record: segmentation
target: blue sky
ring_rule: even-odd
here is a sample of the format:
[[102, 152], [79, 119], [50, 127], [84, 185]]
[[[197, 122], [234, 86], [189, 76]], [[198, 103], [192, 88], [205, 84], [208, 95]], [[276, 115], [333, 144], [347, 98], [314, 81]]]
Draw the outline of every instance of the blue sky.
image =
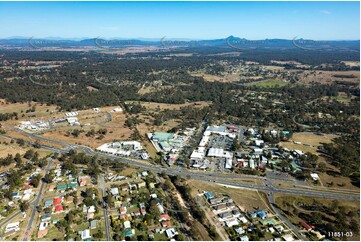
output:
[[280, 38], [290, 39], [294, 37], [321, 40], [336, 40], [359, 39], [360, 33], [360, 2], [0, 2], [0, 39], [15, 36], [36, 37], [58, 37], [69, 38], [98, 37], [109, 38], [113, 37], [130, 38], [160, 38], [164, 36], [172, 38], [208, 39], [223, 38], [232, 35], [249, 39]]

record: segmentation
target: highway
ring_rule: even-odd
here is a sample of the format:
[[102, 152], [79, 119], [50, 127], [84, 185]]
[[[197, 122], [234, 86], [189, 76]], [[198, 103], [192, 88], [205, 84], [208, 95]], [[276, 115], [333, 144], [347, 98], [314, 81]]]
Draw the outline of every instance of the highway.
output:
[[[280, 211], [275, 205], [273, 194], [278, 193], [289, 194], [299, 196], [306, 196], [342, 200], [360, 201], [360, 197], [359, 193], [331, 190], [313, 189], [310, 187], [295, 187], [291, 188], [279, 187], [275, 187], [271, 181], [280, 181], [292, 183], [292, 179], [282, 177], [269, 179], [262, 177], [249, 175], [235, 174], [222, 174], [213, 172], [199, 172], [185, 169], [170, 167], [164, 167], [157, 165], [142, 162], [138, 160], [116, 156], [109, 154], [96, 152], [89, 147], [71, 144], [64, 142], [60, 142], [20, 130], [18, 131], [33, 139], [40, 139], [51, 143], [60, 144], [67, 148], [56, 148], [49, 145], [42, 145], [41, 147], [50, 151], [60, 153], [67, 153], [71, 150], [81, 150], [88, 155], [92, 156], [96, 156], [104, 158], [114, 159], [132, 167], [149, 171], [159, 174], [160, 173], [165, 173], [172, 176], [178, 176], [201, 181], [227, 186], [239, 188], [257, 190], [266, 193], [269, 202], [272, 209], [277, 215], [294, 233], [300, 240], [307, 240], [298, 230]], [[30, 231], [31, 225], [36, 212], [35, 208], [40, 200], [43, 187], [43, 182], [37, 198], [33, 203], [34, 207], [31, 216], [26, 232]], [[110, 227], [107, 208], [103, 207], [105, 221], [106, 235], [107, 240], [110, 241], [111, 238], [109, 229]], [[263, 181], [262, 184], [257, 184], [231, 180], [233, 178], [243, 178]], [[98, 183], [102, 192], [103, 198], [105, 195], [105, 184], [104, 177], [100, 176]], [[14, 138], [7, 136], [6, 137], [14, 139]], [[24, 240], [27, 240], [28, 235]]]
[[[109, 154], [96, 152], [89, 147], [62, 142], [61, 143], [67, 147], [62, 149], [44, 145], [40, 146], [44, 149], [59, 153], [68, 153], [71, 149], [81, 150], [88, 155], [92, 156], [96, 156], [104, 158], [114, 159], [135, 168], [151, 171], [158, 174], [163, 172], [172, 176], [178, 175], [182, 177], [198, 180], [209, 182], [213, 182], [238, 187], [259, 190], [265, 192], [282, 193], [287, 194], [307, 196], [343, 200], [359, 201], [360, 199], [359, 193], [349, 193], [347, 194], [341, 191], [332, 190], [319, 190], [321, 189], [313, 190], [311, 187], [307, 188], [284, 188], [274, 187], [272, 184], [268, 186], [248, 183], [247, 182], [231, 181], [224, 179], [239, 178], [243, 178], [260, 180], [264, 180], [264, 177], [255, 176], [238, 174], [223, 174], [208, 172], [199, 172], [186, 169], [178, 169], [171, 167], [165, 167], [143, 162], [128, 158], [116, 156]], [[38, 135], [26, 132], [21, 130], [21, 133], [35, 139], [41, 139], [50, 142], [60, 143], [48, 138], [38, 136]], [[279, 180], [285, 181], [284, 177]]]

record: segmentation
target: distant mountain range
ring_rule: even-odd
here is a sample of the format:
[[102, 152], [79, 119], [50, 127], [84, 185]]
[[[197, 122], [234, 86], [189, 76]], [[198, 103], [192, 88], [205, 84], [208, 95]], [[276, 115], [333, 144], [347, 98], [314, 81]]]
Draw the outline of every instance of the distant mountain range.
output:
[[50, 38], [37, 38], [15, 37], [3, 39], [0, 39], [0, 48], [29, 48], [36, 49], [48, 47], [67, 48], [92, 47], [105, 49], [114, 48], [145, 46], [172, 47], [185, 47], [189, 48], [196, 47], [230, 47], [236, 49], [287, 49], [297, 47], [303, 49], [334, 49], [359, 51], [360, 47], [360, 40], [343, 40], [337, 41], [333, 40], [327, 41], [320, 41], [295, 38], [290, 40], [284, 39], [275, 39], [253, 40], [231, 36], [223, 39], [203, 40], [172, 39], [164, 37], [159, 39], [150, 39], [140, 38], [130, 39], [114, 38], [110, 39], [96, 38], [72, 39], [58, 38], [48, 37]]

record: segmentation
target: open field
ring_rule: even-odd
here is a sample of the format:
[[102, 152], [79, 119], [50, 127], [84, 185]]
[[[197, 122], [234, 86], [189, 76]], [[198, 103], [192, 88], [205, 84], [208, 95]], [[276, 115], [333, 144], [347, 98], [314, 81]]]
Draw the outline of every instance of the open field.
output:
[[309, 84], [313, 82], [325, 84], [329, 84], [333, 83], [337, 81], [348, 82], [352, 83], [359, 84], [360, 80], [360, 72], [358, 71], [303, 71], [299, 76], [299, 82], [305, 84]]
[[[341, 238], [344, 240], [359, 241], [360, 236], [358, 231], [353, 231], [349, 228], [340, 228], [340, 224], [345, 222], [350, 226], [354, 225], [355, 227], [359, 227], [359, 220], [357, 215], [360, 210], [360, 206], [359, 202], [353, 201], [337, 201], [335, 204], [332, 199], [326, 199], [287, 195], [283, 194], [276, 194], [275, 199], [276, 205], [282, 208], [283, 211], [291, 222], [296, 225], [305, 220], [308, 224], [317, 226], [316, 222], [317, 222], [316, 216], [334, 229], [341, 229], [340, 232], [353, 232], [353, 237]], [[339, 220], [334, 216], [342, 209], [346, 215], [344, 220]], [[326, 230], [324, 233], [335, 232]]]
[[281, 87], [286, 86], [290, 84], [289, 82], [285, 82], [278, 80], [264, 80], [266, 81], [262, 81], [254, 83], [250, 83], [250, 85], [258, 87], [269, 88], [277, 87]]
[[318, 135], [316, 134], [294, 133], [291, 139], [297, 142], [301, 142], [303, 144], [308, 144], [314, 146], [318, 146], [322, 144], [320, 143], [332, 143], [332, 139], [333, 139], [339, 136], [332, 134]]
[[217, 194], [226, 194], [230, 196], [240, 208], [244, 211], [254, 211], [257, 207], [260, 209], [268, 209], [268, 204], [264, 201], [267, 201], [266, 197], [264, 193], [251, 190], [233, 188], [227, 187], [220, 185], [203, 182], [199, 181], [189, 180], [188, 183], [191, 188], [194, 195], [198, 194], [203, 191], [211, 191]]
[[342, 61], [344, 64], [351, 67], [360, 66], [360, 62], [358, 61]]
[[[321, 145], [321, 143], [332, 143], [332, 139], [337, 137], [337, 135], [330, 134], [320, 135], [308, 133], [294, 133], [290, 141], [286, 142], [280, 142], [280, 145], [285, 148], [292, 150], [296, 149], [300, 150], [304, 152], [309, 152], [315, 154], [317, 154], [317, 146]], [[293, 142], [301, 142], [301, 144], [297, 144]], [[309, 146], [306, 145], [311, 145]]]
[[[25, 116], [30, 115], [35, 113], [38, 116], [49, 116], [51, 112], [56, 110], [57, 107], [52, 105], [53, 106], [38, 103], [34, 102], [24, 103], [7, 103], [4, 99], [0, 99], [0, 113], [11, 113], [16, 112], [19, 114], [19, 118], [21, 117], [21, 113], [25, 113]], [[32, 105], [33, 107], [35, 104], [35, 112], [32, 112], [26, 113], [26, 110], [31, 109]]]
[[170, 110], [178, 110], [183, 107], [191, 106], [195, 107], [200, 108], [206, 107], [210, 105], [210, 102], [200, 101], [198, 102], [190, 102], [182, 104], [168, 104], [164, 103], [148, 102], [141, 102], [141, 105], [147, 109], [147, 111], [153, 111], [169, 109]]

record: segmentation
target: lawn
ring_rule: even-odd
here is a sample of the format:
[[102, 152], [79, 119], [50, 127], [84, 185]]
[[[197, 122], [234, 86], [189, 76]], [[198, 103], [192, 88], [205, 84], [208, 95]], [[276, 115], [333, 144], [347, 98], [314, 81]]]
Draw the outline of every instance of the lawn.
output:
[[285, 82], [278, 80], [266, 80], [264, 81], [257, 82], [255, 83], [251, 83], [252, 87], [253, 86], [264, 88], [268, 88], [281, 87], [286, 86], [291, 84], [289, 82]]

